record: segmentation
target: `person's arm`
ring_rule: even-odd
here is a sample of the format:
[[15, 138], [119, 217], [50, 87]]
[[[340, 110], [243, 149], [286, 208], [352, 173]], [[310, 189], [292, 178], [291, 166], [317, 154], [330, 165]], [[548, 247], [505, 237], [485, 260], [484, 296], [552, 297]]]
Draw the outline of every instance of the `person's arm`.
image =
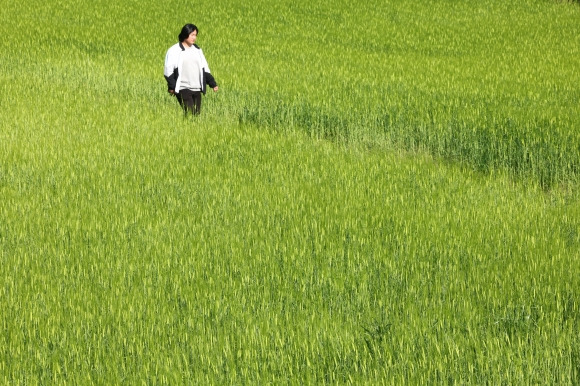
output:
[[212, 88], [214, 92], [218, 92], [218, 85], [210, 71], [209, 66], [205, 57], [202, 50], [200, 48], [200, 54], [202, 63], [203, 73], [204, 82]]
[[172, 94], [174, 94], [176, 85], [176, 81], [178, 76], [178, 72], [176, 67], [173, 74], [169, 76], [165, 76], [165, 78], [167, 82], [168, 88], [168, 92]]
[[171, 48], [167, 52], [165, 60], [164, 71], [164, 76], [167, 82], [168, 88], [168, 92], [172, 94], [174, 93], [177, 79], [178, 78], [177, 59], [177, 54], [176, 56]]
[[218, 85], [213, 76], [210, 72], [204, 71], [204, 77], [206, 84], [207, 84], [215, 91], [217, 91], [218, 87]]

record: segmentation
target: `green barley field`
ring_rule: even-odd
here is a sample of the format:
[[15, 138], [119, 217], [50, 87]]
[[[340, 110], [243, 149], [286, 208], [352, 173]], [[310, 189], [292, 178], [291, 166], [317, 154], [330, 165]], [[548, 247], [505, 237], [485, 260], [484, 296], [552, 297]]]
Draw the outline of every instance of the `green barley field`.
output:
[[[145, 2], [134, 0], [2, 1], [0, 57], [0, 385], [71, 384], [273, 384], [580, 384], [580, 7], [578, 2], [547, 0], [445, 0], [417, 1], [221, 0]], [[164, 55], [185, 22], [199, 26], [199, 42], [221, 89], [204, 97], [201, 116], [185, 118], [167, 92], [163, 72]]]

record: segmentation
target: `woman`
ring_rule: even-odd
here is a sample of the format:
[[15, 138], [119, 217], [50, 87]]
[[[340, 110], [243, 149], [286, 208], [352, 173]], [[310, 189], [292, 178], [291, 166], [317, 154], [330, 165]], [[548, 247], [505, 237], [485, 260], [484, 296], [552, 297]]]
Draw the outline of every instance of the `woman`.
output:
[[200, 47], [195, 44], [198, 34], [198, 30], [196, 26], [192, 24], [186, 24], [182, 29], [178, 37], [180, 42], [170, 47], [166, 54], [164, 70], [164, 75], [167, 81], [169, 94], [176, 96], [178, 101], [183, 108], [186, 115], [190, 112], [195, 115], [200, 114], [202, 96], [206, 91], [206, 84], [210, 86], [214, 92], [218, 92], [218, 86], [214, 78], [211, 73], [207, 62]]

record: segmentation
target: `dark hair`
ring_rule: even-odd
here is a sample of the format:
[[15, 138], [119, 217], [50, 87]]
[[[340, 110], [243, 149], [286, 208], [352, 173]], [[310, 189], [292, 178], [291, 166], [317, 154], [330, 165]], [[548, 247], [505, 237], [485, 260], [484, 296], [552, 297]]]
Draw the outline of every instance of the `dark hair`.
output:
[[198, 28], [193, 24], [188, 24], [184, 25], [178, 37], [179, 41], [182, 42], [189, 37], [189, 36], [192, 32], [197, 31], [199, 32]]

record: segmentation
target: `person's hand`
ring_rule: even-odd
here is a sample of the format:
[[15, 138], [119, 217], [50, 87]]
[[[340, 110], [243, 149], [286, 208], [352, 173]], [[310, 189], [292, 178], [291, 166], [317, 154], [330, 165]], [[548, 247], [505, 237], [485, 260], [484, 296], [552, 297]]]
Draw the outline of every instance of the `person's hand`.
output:
[[173, 97], [175, 95], [175, 91], [173, 90], [168, 90], [168, 91]]
[[219, 87], [217, 86], [213, 88], [213, 91], [216, 92], [218, 91]]

